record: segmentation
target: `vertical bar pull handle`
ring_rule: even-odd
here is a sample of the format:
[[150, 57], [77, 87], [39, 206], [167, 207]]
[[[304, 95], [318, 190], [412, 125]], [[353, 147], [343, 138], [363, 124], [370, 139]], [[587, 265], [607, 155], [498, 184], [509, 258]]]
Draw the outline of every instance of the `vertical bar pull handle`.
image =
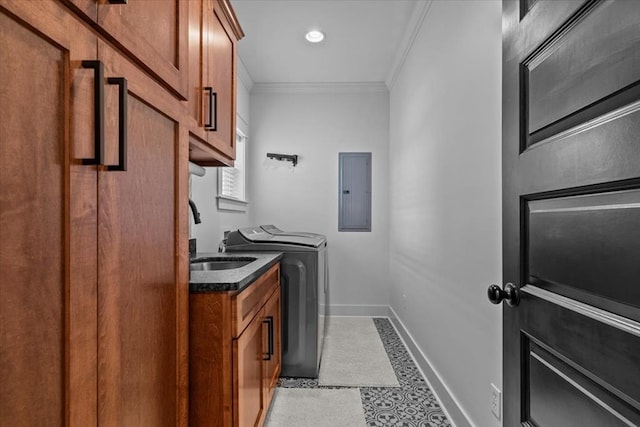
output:
[[209, 130], [212, 131], [217, 131], [217, 94], [216, 92], [212, 92], [212, 96], [211, 97], [212, 99], [210, 103], [212, 107], [213, 113], [213, 119], [212, 124]]
[[94, 158], [82, 159], [82, 164], [87, 165], [102, 165], [104, 160], [104, 76], [104, 67], [102, 62], [97, 60], [84, 60], [81, 64], [84, 69], [94, 69], [94, 154]]
[[274, 353], [274, 321], [273, 316], [268, 316], [267, 319], [269, 321], [268, 350], [269, 355], [272, 356]]
[[209, 127], [211, 127], [212, 121], [212, 112], [211, 103], [213, 88], [209, 86], [208, 86], [204, 88], [204, 90], [207, 94], [207, 99], [209, 104], [208, 107], [208, 121], [205, 122], [204, 125], [205, 130], [208, 130]]
[[272, 357], [273, 355], [273, 329], [273, 316], [270, 316], [268, 317], [269, 321], [269, 353]]
[[274, 344], [273, 337], [274, 333], [273, 320], [273, 316], [267, 316], [267, 318], [263, 320], [263, 323], [266, 323], [268, 326], [268, 346], [267, 355], [262, 359], [266, 361], [272, 360], [271, 359], [271, 357], [274, 353]]
[[217, 93], [213, 91], [213, 87], [208, 86], [204, 88], [208, 95], [209, 106], [208, 113], [208, 123], [205, 123], [204, 126], [206, 131], [217, 131]]
[[127, 171], [127, 104], [127, 79], [120, 77], [115, 78], [108, 78], [107, 83], [111, 85], [119, 85], [119, 98], [118, 129], [119, 153], [118, 158], [119, 160], [117, 165], [111, 165], [107, 166], [107, 170], [112, 171]]

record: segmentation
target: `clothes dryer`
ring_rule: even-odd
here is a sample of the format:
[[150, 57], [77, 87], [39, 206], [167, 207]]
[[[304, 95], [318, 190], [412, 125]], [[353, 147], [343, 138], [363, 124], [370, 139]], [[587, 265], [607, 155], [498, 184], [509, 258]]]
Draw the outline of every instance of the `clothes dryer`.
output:
[[272, 225], [266, 226], [242, 228], [227, 233], [225, 247], [227, 252], [244, 251], [256, 252], [261, 251], [280, 252], [284, 253], [281, 263], [282, 320], [282, 365], [281, 376], [289, 377], [317, 378], [321, 359], [325, 331], [329, 292], [329, 281], [327, 255], [327, 241], [324, 235], [312, 233], [283, 231]]

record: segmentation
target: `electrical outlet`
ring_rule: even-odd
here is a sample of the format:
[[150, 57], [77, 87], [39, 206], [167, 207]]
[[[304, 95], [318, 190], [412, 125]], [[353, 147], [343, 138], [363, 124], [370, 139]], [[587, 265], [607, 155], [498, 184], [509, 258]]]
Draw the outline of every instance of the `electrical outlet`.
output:
[[501, 419], [501, 392], [492, 382], [491, 387], [491, 410], [495, 417], [499, 420]]

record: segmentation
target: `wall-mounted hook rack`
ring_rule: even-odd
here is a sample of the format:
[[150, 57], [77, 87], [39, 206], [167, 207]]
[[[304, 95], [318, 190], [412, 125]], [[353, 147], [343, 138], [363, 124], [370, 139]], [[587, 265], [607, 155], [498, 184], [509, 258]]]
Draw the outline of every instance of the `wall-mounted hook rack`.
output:
[[266, 153], [267, 157], [273, 159], [281, 161], [291, 161], [293, 164], [293, 166], [296, 166], [298, 161], [298, 155], [291, 155], [272, 153]]

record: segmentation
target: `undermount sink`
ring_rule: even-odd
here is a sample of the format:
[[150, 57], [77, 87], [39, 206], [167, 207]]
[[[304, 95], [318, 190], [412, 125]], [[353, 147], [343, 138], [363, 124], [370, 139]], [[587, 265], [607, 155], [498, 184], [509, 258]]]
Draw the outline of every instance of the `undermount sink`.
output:
[[256, 260], [256, 258], [250, 257], [218, 257], [214, 258], [205, 258], [192, 260], [190, 264], [190, 271], [205, 271], [224, 270], [228, 270], [243, 267]]

